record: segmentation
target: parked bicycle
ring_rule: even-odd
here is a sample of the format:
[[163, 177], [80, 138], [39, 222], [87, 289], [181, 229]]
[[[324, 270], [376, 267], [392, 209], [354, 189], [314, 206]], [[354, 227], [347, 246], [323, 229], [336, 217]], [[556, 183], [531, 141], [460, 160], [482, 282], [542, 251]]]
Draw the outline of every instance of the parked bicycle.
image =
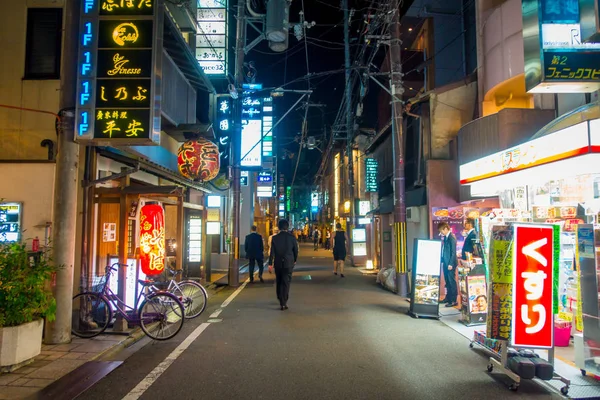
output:
[[114, 266], [127, 267], [127, 264], [116, 263], [106, 267], [105, 275], [99, 284], [90, 291], [80, 293], [73, 298], [73, 304], [72, 333], [78, 337], [89, 338], [99, 335], [106, 330], [116, 316], [121, 316], [128, 324], [139, 325], [145, 334], [154, 340], [166, 340], [175, 336], [182, 329], [185, 313], [184, 306], [177, 296], [165, 291], [160, 291], [153, 288], [155, 281], [143, 280], [138, 281], [144, 288], [137, 297], [134, 307], [130, 307], [115, 294], [108, 286], [112, 273], [119, 270]]
[[207, 292], [201, 284], [195, 281], [190, 280], [186, 280], [178, 282], [175, 279], [176, 276], [182, 273], [182, 270], [177, 270], [168, 269], [168, 272], [171, 278], [168, 282], [154, 284], [156, 288], [162, 288], [167, 284], [166, 291], [176, 296], [180, 300], [184, 307], [185, 311], [185, 318], [190, 319], [198, 317], [205, 309], [207, 304], [208, 296]]

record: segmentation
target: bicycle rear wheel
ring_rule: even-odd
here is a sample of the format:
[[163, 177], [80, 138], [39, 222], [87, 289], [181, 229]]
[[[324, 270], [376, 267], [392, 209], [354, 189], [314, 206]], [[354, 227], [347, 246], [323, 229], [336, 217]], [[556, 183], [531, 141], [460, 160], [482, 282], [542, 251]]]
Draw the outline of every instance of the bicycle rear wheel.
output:
[[183, 325], [185, 312], [182, 303], [173, 295], [166, 292], [159, 292], [148, 296], [145, 301], [141, 304], [139, 312], [140, 327], [146, 335], [155, 340], [167, 340], [175, 336], [181, 329]]
[[112, 311], [106, 299], [96, 293], [84, 292], [77, 295], [73, 298], [72, 319], [72, 327], [71, 331], [73, 335], [83, 338], [91, 338], [100, 334], [106, 330], [112, 318]]
[[208, 295], [203, 286], [194, 281], [185, 281], [178, 283], [178, 287], [174, 286], [171, 291], [171, 293], [178, 297], [185, 309], [185, 318], [190, 319], [198, 317], [206, 308]]

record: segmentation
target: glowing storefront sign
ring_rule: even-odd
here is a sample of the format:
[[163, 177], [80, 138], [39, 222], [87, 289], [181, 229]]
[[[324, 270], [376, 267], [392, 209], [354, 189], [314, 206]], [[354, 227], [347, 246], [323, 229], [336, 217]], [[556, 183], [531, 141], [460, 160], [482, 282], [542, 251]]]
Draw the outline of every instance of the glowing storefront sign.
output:
[[340, 173], [339, 169], [340, 163], [340, 155], [339, 153], [334, 156], [334, 217], [338, 217], [339, 215], [340, 192], [340, 179], [339, 175]]
[[239, 164], [243, 167], [260, 167], [262, 164], [262, 149], [260, 143], [262, 136], [262, 120], [252, 119], [251, 120], [242, 120], [241, 147], [241, 156], [245, 156]]
[[366, 215], [370, 210], [371, 212], [371, 205], [370, 201], [359, 201], [359, 213], [358, 215], [362, 216]]
[[588, 153], [590, 150], [588, 138], [588, 122], [584, 122], [530, 141], [522, 145], [513, 147], [501, 152], [461, 165], [460, 170], [460, 184], [469, 184], [481, 180], [566, 159]]
[[511, 340], [512, 345], [518, 347], [553, 348], [553, 333], [554, 329], [553, 318], [554, 311], [553, 278], [555, 273], [554, 250], [555, 243], [554, 236], [555, 227], [551, 225], [516, 225], [515, 230], [515, 244], [513, 260], [513, 293], [512, 306], [513, 322]]
[[0, 203], [0, 242], [15, 242], [20, 240], [21, 230], [21, 203]]
[[165, 257], [166, 253], [165, 242], [164, 213], [162, 206], [155, 204], [148, 204], [143, 206], [140, 212], [140, 261], [142, 272], [147, 275], [156, 275], [162, 273], [165, 267]]
[[196, 43], [196, 57], [205, 74], [210, 75], [224, 75], [227, 71], [227, 61], [228, 55], [227, 51], [228, 37], [228, 0], [199, 0], [196, 19], [198, 24], [197, 38]]
[[160, 91], [160, 87], [154, 76], [155, 66], [157, 58], [162, 56], [162, 49], [158, 48], [157, 36], [160, 31], [155, 20], [155, 8], [156, 0], [84, 0], [80, 22], [80, 43], [77, 92], [76, 131], [75, 141], [90, 142], [96, 144], [105, 144], [116, 142], [122, 145], [129, 144], [158, 144], [160, 133], [160, 121], [154, 121], [154, 116], [160, 113], [160, 98], [155, 98], [153, 91]]

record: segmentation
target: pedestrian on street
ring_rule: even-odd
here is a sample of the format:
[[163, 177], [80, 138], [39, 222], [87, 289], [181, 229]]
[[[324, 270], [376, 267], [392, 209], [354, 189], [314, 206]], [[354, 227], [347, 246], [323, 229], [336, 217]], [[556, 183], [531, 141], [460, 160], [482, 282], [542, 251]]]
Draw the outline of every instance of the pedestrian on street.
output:
[[457, 294], [456, 269], [458, 262], [456, 252], [456, 239], [447, 222], [442, 222], [438, 225], [438, 229], [443, 238], [441, 257], [441, 267], [443, 271], [447, 291], [445, 299], [439, 303], [445, 303], [447, 307], [453, 307], [458, 305], [457, 300]]
[[333, 254], [334, 260], [334, 275], [337, 275], [339, 270], [341, 278], [344, 278], [344, 265], [347, 252], [348, 239], [345, 231], [343, 231], [340, 223], [336, 223], [336, 230], [334, 238]]
[[258, 273], [260, 282], [264, 283], [263, 277], [264, 261], [264, 248], [263, 239], [261, 235], [257, 233], [257, 227], [252, 225], [250, 234], [245, 237], [245, 250], [246, 256], [249, 260], [249, 275], [250, 283], [254, 283], [254, 274], [255, 264], [258, 263]]
[[[275, 231], [270, 231], [270, 235], [268, 239], [268, 253], [269, 255], [272, 247], [272, 241], [273, 237], [277, 234], [277, 230], [275, 228]], [[270, 269], [269, 270], [270, 275], [272, 273]]]
[[279, 233], [273, 237], [269, 260], [269, 270], [274, 269], [276, 277], [276, 289], [277, 297], [280, 303], [281, 310], [288, 310], [287, 305], [293, 269], [296, 263], [298, 255], [298, 241], [288, 232], [289, 224], [287, 220], [281, 219], [278, 223]]
[[319, 232], [317, 228], [315, 228], [313, 232], [313, 243], [314, 251], [316, 251], [318, 250], [319, 236]]
[[330, 250], [331, 248], [331, 233], [329, 229], [327, 229], [326, 234], [325, 244], [325, 248], [326, 250]]

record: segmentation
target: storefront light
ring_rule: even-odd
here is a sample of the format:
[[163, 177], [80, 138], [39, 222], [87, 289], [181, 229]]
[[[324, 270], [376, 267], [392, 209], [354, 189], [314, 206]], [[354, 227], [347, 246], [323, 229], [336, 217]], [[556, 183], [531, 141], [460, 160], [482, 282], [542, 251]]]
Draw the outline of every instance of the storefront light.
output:
[[344, 208], [345, 212], [350, 212], [350, 205], [351, 205], [350, 201], [345, 201], [344, 204]]
[[161, 205], [155, 204], [148, 204], [143, 206], [140, 212], [140, 261], [142, 272], [148, 276], [161, 274], [165, 267], [165, 256], [166, 252], [165, 245], [164, 211]]
[[366, 269], [369, 270], [373, 270], [374, 268], [373, 261], [371, 260], [367, 260], [366, 265]]

